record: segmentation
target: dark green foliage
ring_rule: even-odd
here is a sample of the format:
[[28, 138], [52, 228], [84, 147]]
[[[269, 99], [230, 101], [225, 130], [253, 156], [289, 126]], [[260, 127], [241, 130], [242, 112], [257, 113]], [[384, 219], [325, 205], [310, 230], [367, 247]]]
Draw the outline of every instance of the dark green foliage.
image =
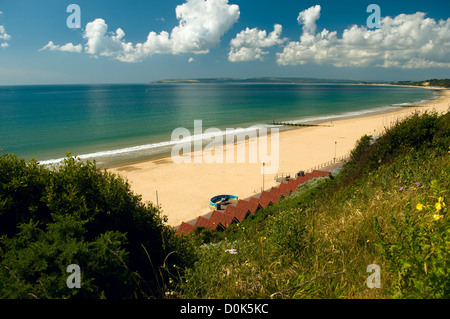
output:
[[[189, 252], [189, 246], [184, 244], [184, 252], [173, 254], [168, 262], [165, 257], [176, 250], [180, 242], [175, 238], [173, 228], [164, 225], [158, 208], [141, 202], [141, 197], [133, 194], [127, 182], [112, 174], [98, 169], [94, 163], [86, 163], [69, 156], [60, 167], [50, 170], [33, 161], [27, 162], [14, 156], [4, 154], [0, 160], [0, 297], [7, 298], [137, 298], [163, 295], [172, 262], [182, 264]], [[69, 289], [65, 283], [69, 274], [65, 270], [69, 264], [77, 264], [81, 267], [82, 280], [81, 289]]]
[[32, 218], [37, 220], [46, 221], [51, 220], [50, 211], [42, 201], [41, 203], [42, 191], [45, 187], [46, 182], [50, 176], [50, 172], [41, 167], [34, 160], [28, 163], [24, 160], [11, 155], [5, 155], [1, 158], [0, 165], [0, 234], [13, 235], [18, 231], [18, 225], [22, 222], [26, 222]]
[[204, 227], [196, 227], [193, 232], [192, 235], [194, 241], [196, 245], [207, 244], [207, 243], [216, 242], [222, 237], [220, 232], [214, 231], [211, 230]]

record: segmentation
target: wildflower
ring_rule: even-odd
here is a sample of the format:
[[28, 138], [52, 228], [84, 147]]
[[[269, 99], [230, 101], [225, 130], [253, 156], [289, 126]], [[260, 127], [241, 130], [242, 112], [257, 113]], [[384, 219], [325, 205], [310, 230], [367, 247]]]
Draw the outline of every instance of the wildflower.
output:
[[434, 214], [433, 217], [434, 220], [437, 221], [438, 221], [444, 217], [443, 215], [438, 214]]
[[442, 206], [440, 202], [437, 202], [435, 205], [435, 207], [438, 211], [441, 210], [442, 210]]
[[416, 186], [420, 186], [421, 185], [420, 182], [416, 182], [415, 184]]
[[420, 203], [416, 205], [416, 209], [420, 211], [422, 211], [424, 207], [424, 205]]
[[231, 254], [237, 254], [237, 253], [236, 249], [229, 249], [225, 250], [225, 252], [229, 252]]
[[399, 190], [402, 191], [403, 191], [404, 187], [399, 187]]

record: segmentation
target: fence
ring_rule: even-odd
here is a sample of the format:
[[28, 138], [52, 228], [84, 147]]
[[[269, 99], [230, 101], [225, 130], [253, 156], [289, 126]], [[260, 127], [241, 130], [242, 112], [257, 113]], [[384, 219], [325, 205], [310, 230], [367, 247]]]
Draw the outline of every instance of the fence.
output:
[[350, 154], [346, 154], [346, 155], [338, 157], [337, 158], [323, 163], [315, 166], [306, 170], [305, 172], [311, 172], [314, 170], [318, 170], [325, 167], [331, 166], [335, 164], [345, 160], [349, 158], [350, 156]]
[[[313, 171], [314, 170], [320, 170], [321, 168], [328, 167], [345, 160], [349, 158], [350, 157], [350, 153], [347, 154], [339, 157], [338, 157], [334, 160], [335, 159], [320, 164], [310, 168], [306, 170], [304, 170], [305, 173], [309, 173]], [[274, 180], [278, 181], [279, 182], [286, 178], [288, 176], [295, 178], [297, 173], [297, 172], [293, 173], [279, 173], [275, 175]]]

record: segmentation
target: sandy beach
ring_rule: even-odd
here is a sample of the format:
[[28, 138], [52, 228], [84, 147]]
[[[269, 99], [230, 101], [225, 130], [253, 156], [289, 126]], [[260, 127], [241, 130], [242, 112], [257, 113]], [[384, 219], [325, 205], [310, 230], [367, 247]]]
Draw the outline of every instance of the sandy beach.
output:
[[[168, 216], [168, 225], [177, 226], [183, 222], [192, 220], [199, 216], [210, 212], [209, 201], [212, 196], [223, 194], [230, 194], [245, 198], [252, 196], [261, 191], [264, 175], [264, 188], [268, 189], [278, 184], [274, 179], [275, 173], [261, 174], [262, 164], [259, 159], [254, 163], [174, 163], [170, 157], [111, 168], [108, 171], [118, 174], [128, 180], [134, 192], [141, 195], [144, 201], [150, 201], [161, 206], [164, 215]], [[377, 136], [393, 123], [416, 112], [435, 111], [445, 114], [450, 106], [450, 90], [440, 89], [440, 96], [426, 103], [385, 113], [367, 116], [329, 121], [322, 123], [318, 126], [304, 127], [279, 132], [279, 166], [277, 172], [294, 174], [300, 170], [307, 170], [315, 166], [346, 155], [353, 149], [358, 139], [365, 134]], [[193, 153], [193, 156], [201, 156], [201, 153]]]

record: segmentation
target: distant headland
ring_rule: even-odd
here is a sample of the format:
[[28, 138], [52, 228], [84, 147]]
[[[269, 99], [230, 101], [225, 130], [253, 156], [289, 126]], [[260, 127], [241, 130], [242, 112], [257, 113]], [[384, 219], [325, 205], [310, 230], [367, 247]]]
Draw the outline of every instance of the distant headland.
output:
[[[183, 83], [272, 83], [295, 84], [304, 84], [308, 83], [315, 84], [327, 83], [338, 84], [361, 84], [384, 83], [379, 81], [375, 81], [371, 82], [354, 80], [338, 79], [329, 79], [307, 78], [285, 77], [255, 77], [253, 78], [208, 78], [186, 79], [165, 79], [152, 82], [150, 83], [155, 84]], [[389, 82], [383, 82], [387, 84]]]
[[151, 82], [151, 84], [171, 84], [204, 83], [221, 83], [219, 84], [248, 83], [293, 84], [374, 84], [397, 85], [403, 85], [423, 87], [441, 87], [450, 88], [450, 79], [432, 79], [420, 81], [367, 81], [343, 79], [331, 79], [287, 77], [264, 77], [242, 78], [225, 78], [204, 78], [182, 79], [164, 79]]

